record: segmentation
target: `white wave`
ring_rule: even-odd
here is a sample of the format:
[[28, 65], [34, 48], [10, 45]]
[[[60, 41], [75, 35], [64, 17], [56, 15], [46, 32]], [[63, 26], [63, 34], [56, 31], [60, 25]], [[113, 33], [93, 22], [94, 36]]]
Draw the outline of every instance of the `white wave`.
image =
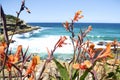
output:
[[105, 36], [97, 35], [87, 35], [87, 37], [96, 38], [103, 38]]
[[[33, 32], [29, 32], [25, 33], [19, 34], [14, 35], [14, 39], [19, 38], [30, 38], [33, 34]], [[12, 36], [8, 37], [11, 38], [11, 37]]]
[[28, 38], [32, 36], [32, 33], [28, 32], [29, 33], [23, 33], [23, 37], [24, 37]]
[[33, 33], [41, 33], [41, 31], [48, 30], [49, 29], [53, 29], [50, 27], [40, 27], [40, 29], [34, 30]]
[[37, 29], [39, 30], [34, 30], [33, 33], [40, 33], [40, 31], [44, 30], [42, 29]]
[[52, 27], [41, 27], [40, 26], [41, 30], [53, 29]]
[[102, 36], [98, 35], [97, 38], [100, 38]]
[[[11, 44], [10, 43], [10, 48], [16, 49], [18, 45], [22, 45], [25, 50], [29, 45], [29, 52], [32, 53], [39, 53], [39, 54], [43, 53], [47, 53], [46, 47], [47, 49], [47, 46], [49, 50], [51, 50], [55, 47], [54, 46], [59, 39], [60, 38], [59, 34], [58, 36], [48, 35], [50, 36], [45, 35], [48, 37], [43, 36], [45, 37], [31, 38], [22, 39], [18, 38], [18, 35], [16, 35], [13, 37], [14, 38], [12, 39], [17, 41], [15, 42]], [[71, 44], [72, 44], [68, 36], [67, 35], [68, 40], [65, 42], [69, 44], [67, 45], [63, 45], [63, 47], [59, 48], [54, 52], [56, 53], [65, 54], [69, 54], [73, 53], [73, 48]]]

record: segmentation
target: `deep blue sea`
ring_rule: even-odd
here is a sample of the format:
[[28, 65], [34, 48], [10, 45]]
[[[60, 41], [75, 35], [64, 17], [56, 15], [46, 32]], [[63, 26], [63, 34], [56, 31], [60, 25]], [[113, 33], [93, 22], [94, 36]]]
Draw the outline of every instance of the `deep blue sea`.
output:
[[[23, 45], [23, 48], [24, 50], [29, 46], [28, 54], [33, 53], [35, 53], [41, 56], [41, 58], [46, 58], [47, 54], [47, 49], [45, 48], [51, 49], [49, 50], [53, 49], [54, 46], [57, 41], [59, 40], [60, 36], [67, 36], [68, 38], [68, 40], [66, 42], [71, 44], [71, 39], [70, 41], [69, 36], [71, 36], [71, 33], [67, 32], [63, 26], [62, 27], [62, 23], [27, 23], [30, 25], [39, 27], [42, 29], [35, 30], [27, 33], [19, 34], [14, 35], [13, 40], [16, 40], [16, 42], [11, 44], [10, 47], [11, 47], [13, 51], [17, 48], [18, 45]], [[88, 39], [93, 42], [96, 43], [96, 42], [105, 41], [113, 41], [114, 39], [118, 39], [116, 40], [120, 41], [120, 23], [77, 23], [75, 24], [74, 25], [74, 31], [77, 37], [77, 34], [81, 31], [79, 30], [83, 30], [83, 31], [90, 25], [91, 25], [93, 29], [92, 30], [86, 37], [86, 39]], [[72, 58], [73, 52], [73, 50], [72, 45], [66, 45], [61, 48], [58, 48], [55, 52], [55, 57], [62, 59]]]

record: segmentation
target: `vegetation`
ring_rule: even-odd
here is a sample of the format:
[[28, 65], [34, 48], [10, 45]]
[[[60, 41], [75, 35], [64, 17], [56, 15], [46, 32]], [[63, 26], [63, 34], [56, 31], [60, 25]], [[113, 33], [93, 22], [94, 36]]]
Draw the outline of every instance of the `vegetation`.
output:
[[[14, 34], [19, 34], [32, 31], [32, 30], [36, 30], [40, 28], [36, 27], [34, 27], [26, 24], [24, 21], [19, 18], [16, 17], [12, 15], [5, 15], [6, 21], [6, 26], [8, 35], [12, 35], [14, 31]], [[0, 41], [4, 39], [3, 34], [3, 26], [0, 25]], [[0, 21], [0, 23], [1, 23], [1, 22]]]
[[10, 23], [14, 23], [15, 25], [16, 21], [17, 17], [16, 17], [12, 15], [6, 15], [6, 21]]
[[[101, 48], [96, 49], [94, 48], [95, 46], [93, 42], [91, 45], [90, 40], [84, 41], [86, 37], [87, 34], [92, 30], [92, 26], [91, 25], [85, 30], [80, 30], [79, 35], [78, 33], [76, 38], [75, 34], [76, 35], [74, 32], [74, 23], [75, 23], [80, 19], [83, 17], [82, 12], [83, 11], [78, 10], [75, 14], [71, 22], [66, 21], [63, 25], [67, 32], [71, 33], [70, 40], [71, 38], [73, 49], [73, 57], [71, 61], [70, 59], [70, 62], [65, 63], [59, 62], [61, 61], [54, 58], [54, 53], [56, 49], [60, 48], [64, 48], [64, 45], [70, 44], [64, 41], [68, 40], [66, 36], [61, 36], [54, 46], [55, 47], [51, 50], [47, 49], [48, 56], [46, 60], [44, 62], [43, 60], [42, 66], [37, 68], [37, 65], [40, 64], [40, 57], [36, 55], [32, 56], [32, 54], [28, 54], [27, 56], [28, 48], [27, 48], [25, 52], [23, 52], [22, 47], [22, 45], [19, 45], [17, 48], [16, 52], [13, 54], [9, 53], [12, 51], [8, 51], [10, 42], [8, 41], [12, 40], [12, 38], [14, 34], [14, 32], [13, 33], [11, 38], [9, 40], [6, 26], [6, 22], [4, 12], [2, 9], [2, 6], [0, 6], [3, 23], [3, 27], [4, 35], [5, 40], [0, 42], [0, 74], [1, 72], [0, 78], [2, 78], [4, 80], [7, 78], [10, 80], [14, 79], [21, 80], [26, 80], [24, 79], [33, 80], [42, 80], [43, 78], [43, 74], [45, 73], [46, 69], [46, 68], [50, 68], [49, 63], [54, 62], [54, 65], [55, 63], [57, 69], [58, 69], [56, 73], [53, 73], [49, 74], [49, 79], [52, 80], [120, 80], [120, 76], [119, 78], [120, 72], [120, 62], [118, 58], [118, 54], [117, 49], [118, 51], [117, 45], [118, 47], [118, 43], [115, 39], [112, 43], [109, 43], [107, 44], [105, 49]], [[20, 13], [25, 9], [26, 9], [29, 14], [30, 12], [26, 6], [25, 5], [25, 0], [23, 0], [22, 3], [21, 7], [19, 12], [17, 12], [17, 17], [14, 19], [16, 19], [15, 28], [14, 30], [15, 31], [18, 24], [18, 21]], [[111, 49], [111, 45], [114, 46], [113, 51]], [[30, 60], [29, 64], [26, 63]], [[56, 74], [58, 71], [59, 75]], [[10, 16], [9, 16], [10, 18], [12, 17]], [[8, 74], [5, 73], [8, 72]]]

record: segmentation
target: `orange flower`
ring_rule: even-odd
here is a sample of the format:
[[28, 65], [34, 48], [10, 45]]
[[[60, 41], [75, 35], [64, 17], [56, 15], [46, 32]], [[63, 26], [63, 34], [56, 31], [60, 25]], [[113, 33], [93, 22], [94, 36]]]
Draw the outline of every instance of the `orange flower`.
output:
[[11, 71], [11, 67], [12, 67], [11, 63], [15, 63], [19, 61], [20, 57], [20, 54], [22, 50], [22, 47], [23, 46], [19, 45], [15, 54], [12, 54], [8, 56], [8, 59], [6, 63], [7, 69], [9, 71]]
[[25, 76], [27, 76], [27, 75], [32, 73], [33, 72], [35, 68], [38, 63], [38, 56], [34, 56], [32, 59], [31, 65], [30, 65], [26, 71]]
[[0, 42], [0, 46], [4, 46], [6, 49], [7, 46], [6, 42]]
[[79, 21], [77, 20], [81, 18], [84, 17], [79, 15], [83, 12], [81, 11], [80, 10], [76, 12], [74, 17], [73, 21]]
[[5, 52], [4, 53], [6, 46], [7, 48], [7, 44], [4, 42], [0, 42], [0, 60], [4, 60]]
[[8, 56], [8, 59], [6, 63], [7, 69], [9, 71], [11, 71], [12, 66], [11, 63], [14, 63], [14, 54], [13, 56], [12, 54]]
[[4, 46], [0, 46], [0, 58], [3, 59], [4, 59], [4, 58], [5, 52], [4, 54], [5, 47]]
[[13, 56], [12, 54], [8, 56], [8, 61], [12, 63], [14, 63], [14, 54]]
[[76, 69], [80, 69], [80, 64], [78, 63], [74, 64], [73, 63], [73, 68]]
[[69, 29], [69, 24], [67, 20], [64, 24], [63, 22], [63, 25], [68, 32]]
[[16, 52], [14, 56], [17, 57], [21, 56], [20, 55], [21, 50], [22, 52], [22, 45], [19, 45]]
[[76, 69], [86, 69], [91, 67], [92, 65], [92, 63], [90, 61], [86, 60], [82, 63], [80, 65], [79, 63], [73, 64], [73, 68]]
[[20, 54], [22, 50], [22, 45], [19, 45], [15, 54], [14, 55], [14, 59], [16, 63], [20, 58]]
[[32, 61], [31, 65], [34, 69], [37, 64], [37, 57], [35, 55], [32, 60]]
[[81, 70], [87, 69], [87, 66], [83, 63], [82, 64], [81, 62], [80, 67], [79, 69], [83, 69]]
[[97, 59], [109, 57], [112, 57], [111, 50], [111, 44], [107, 44], [105, 52], [103, 54], [99, 54], [97, 58]]
[[65, 41], [67, 38], [66, 36], [62, 36], [64, 37], [60, 37], [59, 41], [57, 42], [55, 46], [58, 47], [62, 47], [63, 44], [66, 44]]
[[11, 63], [7, 62], [6, 64], [8, 72], [9, 70], [10, 72], [12, 67]]
[[0, 54], [3, 54], [5, 49], [7, 46], [8, 45], [4, 42], [0, 42]]
[[88, 69], [89, 68], [93, 65], [92, 64], [89, 60], [85, 60], [84, 63]]
[[88, 55], [89, 53], [90, 58], [93, 58], [95, 53], [94, 47], [96, 46], [93, 44], [91, 44], [88, 50], [89, 51]]

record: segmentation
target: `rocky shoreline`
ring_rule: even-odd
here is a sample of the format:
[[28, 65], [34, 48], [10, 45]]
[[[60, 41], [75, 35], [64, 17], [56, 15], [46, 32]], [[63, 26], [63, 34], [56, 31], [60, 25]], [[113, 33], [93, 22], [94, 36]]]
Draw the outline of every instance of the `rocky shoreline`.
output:
[[[24, 29], [22, 29], [16, 30], [14, 34], [20, 34], [29, 32], [35, 30], [40, 29], [40, 27], [37, 27], [33, 26], [35, 27], [32, 26]], [[12, 35], [14, 33], [12, 31], [8, 31], [8, 35]]]
[[[13, 35], [13, 33], [16, 34], [20, 34], [28, 32], [35, 30], [40, 29], [40, 27], [28, 25], [26, 22], [20, 19], [17, 19], [20, 21], [17, 22], [17, 26], [16, 23], [16, 19], [18, 18], [12, 15], [6, 15], [6, 26], [8, 34], [8, 36]], [[3, 26], [1, 21], [0, 20], [0, 41], [2, 38], [1, 37], [4, 37], [4, 31]]]
[[[8, 31], [8, 36], [10, 36], [16, 34], [20, 34], [30, 32], [34, 30], [41, 29], [41, 28], [37, 26], [33, 26], [29, 25], [25, 24], [27, 25], [24, 25], [25, 27], [21, 29], [16, 29], [14, 33], [13, 31], [15, 30], [13, 29], [8, 29], [8, 30], [7, 33]], [[0, 33], [0, 41], [4, 39], [4, 34], [2, 33]]]
[[[52, 80], [59, 80], [60, 78], [60, 74], [58, 69], [56, 65], [52, 60], [51, 62], [49, 62], [46, 66], [44, 71], [41, 77], [42, 79], [43, 80], [51, 80], [52, 76], [53, 77], [55, 78]], [[97, 72], [98, 76], [97, 74], [98, 80], [100, 80], [100, 79], [102, 76], [101, 71], [105, 70], [104, 69], [104, 65], [108, 66], [108, 71], [106, 71], [106, 74], [112, 71], [113, 70], [113, 66], [114, 64], [116, 69], [116, 66], [120, 64], [120, 60], [119, 62], [118, 58], [116, 63], [115, 59], [110, 59], [112, 60], [108, 60], [106, 63], [102, 62], [97, 62], [95, 68], [94, 66], [94, 70]], [[39, 76], [41, 70], [43, 65], [44, 65], [45, 61], [46, 60], [40, 60], [39, 64], [36, 66], [35, 71], [34, 70], [35, 76], [34, 75], [35, 79], [36, 80], [38, 80]], [[69, 64], [68, 62], [64, 61], [58, 60], [63, 66], [64, 64], [64, 68], [66, 66], [68, 68]], [[26, 68], [23, 69], [23, 75], [22, 73], [23, 77], [25, 73], [27, 68], [29, 67], [27, 66], [31, 64], [31, 62], [26, 62]], [[12, 70], [12, 75], [14, 80], [16, 80], [15, 72], [13, 71]], [[87, 79], [92, 80], [92, 77], [90, 73], [87, 77]], [[6, 76], [10, 75], [7, 73], [9, 73], [5, 68], [5, 76]], [[0, 73], [0, 78], [2, 78], [2, 73]], [[25, 80], [28, 80], [30, 78], [26, 77]], [[68, 69], [66, 69], [68, 70], [70, 69]], [[103, 71], [102, 73], [104, 73]], [[7, 80], [7, 77], [6, 78]]]

